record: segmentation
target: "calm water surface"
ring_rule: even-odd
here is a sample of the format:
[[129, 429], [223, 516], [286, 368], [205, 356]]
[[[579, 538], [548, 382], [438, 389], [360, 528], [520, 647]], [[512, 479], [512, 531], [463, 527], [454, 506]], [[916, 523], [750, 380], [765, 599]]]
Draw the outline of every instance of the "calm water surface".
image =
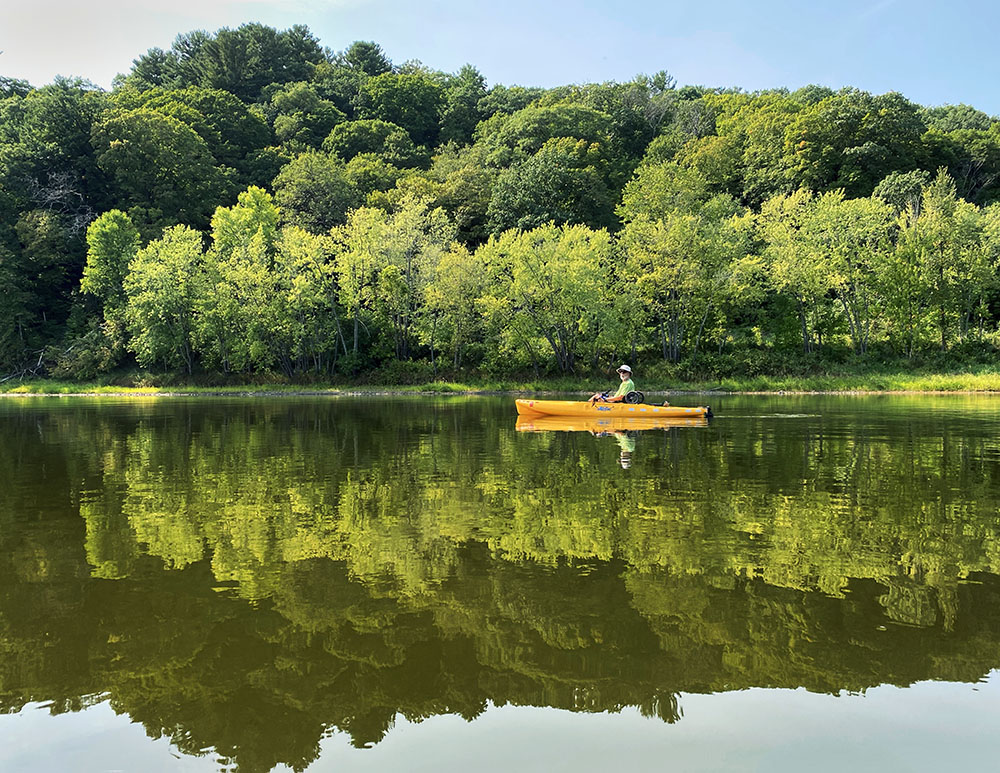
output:
[[992, 768], [1000, 745], [1000, 398], [886, 397], [719, 397], [711, 424], [636, 430], [591, 425], [572, 430], [517, 425], [511, 398], [324, 398], [224, 399], [11, 398], [0, 400], [0, 770], [16, 770], [658, 770], [951, 770]]

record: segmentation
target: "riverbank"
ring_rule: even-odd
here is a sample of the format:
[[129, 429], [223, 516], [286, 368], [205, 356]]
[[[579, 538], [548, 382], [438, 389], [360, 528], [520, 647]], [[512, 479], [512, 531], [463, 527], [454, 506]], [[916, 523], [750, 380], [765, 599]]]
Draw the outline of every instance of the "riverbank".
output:
[[[177, 396], [189, 395], [248, 396], [386, 394], [459, 394], [588, 393], [603, 385], [582, 377], [576, 379], [558, 378], [527, 381], [483, 380], [464, 382], [434, 381], [411, 385], [335, 383], [297, 384], [279, 383], [204, 385], [176, 383], [173, 378], [159, 385], [154, 378], [133, 386], [116, 383], [33, 380], [0, 384], [0, 395], [38, 395]], [[723, 379], [712, 382], [669, 383], [639, 380], [639, 387], [648, 394], [857, 393], [979, 393], [1000, 392], [1000, 370], [982, 370], [977, 372], [916, 374], [899, 372], [860, 375], [760, 376], [744, 379]]]

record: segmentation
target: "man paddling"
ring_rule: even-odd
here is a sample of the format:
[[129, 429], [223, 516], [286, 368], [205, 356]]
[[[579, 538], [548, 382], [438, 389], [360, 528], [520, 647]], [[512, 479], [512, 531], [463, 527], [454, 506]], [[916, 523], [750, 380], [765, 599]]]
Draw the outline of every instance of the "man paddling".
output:
[[616, 393], [612, 396], [608, 397], [605, 393], [596, 393], [592, 395], [588, 402], [592, 404], [597, 401], [606, 402], [622, 402], [626, 394], [637, 390], [631, 378], [632, 374], [631, 368], [627, 365], [622, 365], [617, 369], [621, 382]]

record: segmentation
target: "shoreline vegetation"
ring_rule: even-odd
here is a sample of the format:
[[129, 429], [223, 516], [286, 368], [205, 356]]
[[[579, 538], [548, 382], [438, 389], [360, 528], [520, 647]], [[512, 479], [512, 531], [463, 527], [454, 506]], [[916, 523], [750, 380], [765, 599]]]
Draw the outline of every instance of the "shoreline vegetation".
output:
[[[98, 382], [72, 382], [44, 379], [0, 384], [0, 396], [106, 396], [123, 397], [216, 396], [223, 397], [246, 396], [277, 397], [284, 396], [495, 395], [550, 394], [588, 394], [603, 382], [600, 378], [582, 377], [578, 379], [555, 378], [519, 381], [507, 380], [429, 381], [417, 384], [319, 383], [238, 383], [222, 385], [177, 384], [166, 378], [161, 384], [152, 378], [131, 386], [120, 383]], [[678, 383], [643, 382], [642, 389], [647, 395], [664, 396], [728, 394], [981, 394], [1000, 393], [1000, 370], [978, 372], [914, 374], [901, 372], [861, 375], [757, 376], [741, 379], [727, 378], [714, 381], [694, 381]]]
[[108, 92], [79, 79], [39, 86], [0, 77], [0, 393], [228, 393], [233, 391], [582, 392], [617, 382], [608, 372], [628, 361], [648, 392], [1000, 391], [1000, 119], [967, 105], [922, 106], [899, 95], [812, 86], [758, 91], [679, 84], [665, 72], [614, 82], [534, 88], [489, 84], [471, 64], [452, 74], [412, 61], [396, 64], [375, 42], [357, 41], [339, 53], [325, 48], [303, 25], [281, 30], [255, 24], [182, 34], [169, 51], [150, 49]]

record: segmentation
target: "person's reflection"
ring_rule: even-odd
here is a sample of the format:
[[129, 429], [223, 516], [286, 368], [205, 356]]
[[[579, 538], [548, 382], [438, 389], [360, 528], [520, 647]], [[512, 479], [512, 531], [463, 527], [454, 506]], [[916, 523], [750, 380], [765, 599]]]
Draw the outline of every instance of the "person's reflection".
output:
[[620, 447], [619, 463], [623, 469], [627, 469], [631, 466], [632, 460], [632, 456], [635, 450], [638, 433], [617, 429], [601, 431], [591, 430], [591, 434], [597, 437], [601, 437], [614, 436]]

